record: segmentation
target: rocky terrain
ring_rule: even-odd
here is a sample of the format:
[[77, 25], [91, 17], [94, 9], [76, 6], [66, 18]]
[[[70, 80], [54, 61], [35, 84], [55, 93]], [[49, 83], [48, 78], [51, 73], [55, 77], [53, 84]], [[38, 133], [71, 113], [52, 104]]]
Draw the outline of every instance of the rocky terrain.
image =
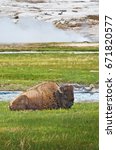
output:
[[86, 37], [89, 37], [91, 42], [98, 42], [98, 36], [99, 30], [98, 32], [99, 16], [99, 5], [98, 0], [1, 0], [0, 3], [0, 18], [5, 16], [10, 17], [16, 24], [22, 17], [29, 16], [33, 17], [37, 20], [40, 21], [51, 22], [56, 27], [60, 29], [71, 31], [73, 31], [78, 34], [82, 34]]

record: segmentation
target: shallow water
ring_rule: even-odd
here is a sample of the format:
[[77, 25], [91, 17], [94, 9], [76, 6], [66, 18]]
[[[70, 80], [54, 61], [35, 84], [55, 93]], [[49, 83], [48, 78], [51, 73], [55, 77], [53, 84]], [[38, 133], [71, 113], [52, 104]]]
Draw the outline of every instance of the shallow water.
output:
[[[74, 90], [74, 102], [97, 102], [99, 99], [99, 92], [95, 92], [91, 93], [92, 92], [88, 93], [90, 92], [80, 91]], [[10, 101], [14, 99], [22, 93], [22, 91], [0, 91], [0, 101]]]
[[93, 93], [89, 93], [77, 92], [75, 90], [74, 95], [74, 102], [98, 102], [99, 100], [99, 93], [97, 92]]
[[0, 91], [0, 101], [9, 101], [14, 99], [22, 93], [22, 91]]

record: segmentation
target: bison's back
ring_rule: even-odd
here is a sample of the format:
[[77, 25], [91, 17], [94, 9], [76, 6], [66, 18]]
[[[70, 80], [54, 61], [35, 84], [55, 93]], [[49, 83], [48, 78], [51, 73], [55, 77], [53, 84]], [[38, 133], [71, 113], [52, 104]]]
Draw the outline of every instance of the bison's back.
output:
[[55, 93], [58, 89], [59, 87], [56, 83], [52, 82], [48, 83], [44, 83], [36, 86], [32, 88], [24, 93], [22, 94], [25, 95], [28, 97], [29, 101], [29, 105], [31, 108], [31, 106], [36, 104], [37, 107], [43, 109], [55, 107], [53, 108], [57, 108], [57, 104], [55, 100]]

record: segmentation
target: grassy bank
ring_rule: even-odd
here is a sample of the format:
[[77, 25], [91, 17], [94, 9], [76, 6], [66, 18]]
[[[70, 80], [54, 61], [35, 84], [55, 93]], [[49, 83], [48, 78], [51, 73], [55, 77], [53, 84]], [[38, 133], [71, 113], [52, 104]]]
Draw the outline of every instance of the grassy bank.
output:
[[60, 109], [58, 110], [54, 110], [32, 111], [16, 111], [16, 112], [8, 110], [8, 102], [0, 102], [0, 150], [4, 150], [8, 149], [11, 150], [98, 150], [98, 139], [99, 135], [98, 118], [98, 103], [85, 103], [75, 104], [71, 109], [67, 110]]
[[98, 51], [98, 44], [96, 43], [74, 43], [70, 42], [72, 43], [39, 43], [23, 44], [0, 44], [0, 51], [23, 51], [21, 50], [25, 51], [23, 50], [30, 51], [45, 51], [43, 50], [48, 51], [57, 51], [61, 50], [66, 51]]
[[79, 55], [71, 54], [21, 54], [3, 55], [4, 54], [0, 55], [0, 90], [23, 90], [31, 86], [44, 81], [49, 81], [64, 82], [75, 83], [75, 82], [83, 84], [89, 84], [94, 83], [92, 84], [98, 83], [98, 66], [98, 54], [77, 54]]

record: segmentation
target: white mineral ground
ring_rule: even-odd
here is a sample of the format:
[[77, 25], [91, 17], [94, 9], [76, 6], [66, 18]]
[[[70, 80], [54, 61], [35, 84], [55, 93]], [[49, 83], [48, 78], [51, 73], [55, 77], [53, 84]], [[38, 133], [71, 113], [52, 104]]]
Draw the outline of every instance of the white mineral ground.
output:
[[[11, 19], [14, 23], [18, 25], [18, 22], [24, 17], [32, 17], [36, 20], [41, 22], [42, 21], [51, 23], [56, 27], [65, 31], [72, 31], [76, 33], [76, 34], [80, 34], [87, 38], [87, 41], [92, 42], [98, 42], [98, 37], [99, 31], [98, 27], [99, 21], [99, 4], [98, 0], [0, 0], [0, 22], [3, 17], [7, 17]], [[86, 38], [82, 40], [86, 40]], [[89, 41], [88, 39], [89, 36]]]

